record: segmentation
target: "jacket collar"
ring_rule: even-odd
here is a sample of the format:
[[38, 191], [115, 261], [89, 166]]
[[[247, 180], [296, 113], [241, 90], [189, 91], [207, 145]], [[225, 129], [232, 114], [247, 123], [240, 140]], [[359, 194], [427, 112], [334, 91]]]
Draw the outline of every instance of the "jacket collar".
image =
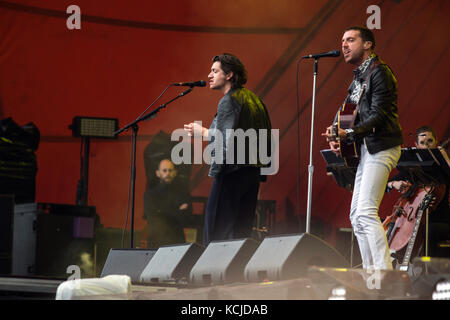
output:
[[367, 59], [361, 63], [361, 65], [357, 68], [353, 70], [354, 76], [356, 78], [360, 78], [365, 74], [372, 62], [373, 61], [378, 59], [378, 57], [375, 53], [371, 53]]

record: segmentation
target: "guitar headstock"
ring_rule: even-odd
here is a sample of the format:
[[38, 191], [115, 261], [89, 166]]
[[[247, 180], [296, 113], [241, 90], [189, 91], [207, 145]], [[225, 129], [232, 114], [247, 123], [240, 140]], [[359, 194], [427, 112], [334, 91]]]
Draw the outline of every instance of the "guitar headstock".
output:
[[421, 203], [419, 207], [419, 210], [423, 210], [422, 211], [433, 205], [436, 198], [432, 193], [428, 193], [424, 198]]

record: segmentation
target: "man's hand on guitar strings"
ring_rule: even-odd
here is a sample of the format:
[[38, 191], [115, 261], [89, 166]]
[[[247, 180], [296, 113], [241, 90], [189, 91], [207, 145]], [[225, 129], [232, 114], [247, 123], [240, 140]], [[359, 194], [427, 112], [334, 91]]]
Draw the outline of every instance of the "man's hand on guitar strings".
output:
[[327, 127], [326, 132], [321, 134], [321, 135], [326, 137], [326, 139], [329, 144], [331, 151], [338, 156], [340, 156], [340, 151], [339, 146], [340, 146], [339, 142], [336, 138], [336, 137], [332, 132], [332, 126], [328, 126], [330, 127]]
[[327, 127], [325, 133], [322, 133], [321, 135], [326, 137], [327, 142], [334, 141], [335, 139], [335, 138], [332, 132], [332, 126], [328, 126], [330, 127]]
[[[341, 141], [339, 140], [345, 141], [347, 135], [346, 131], [340, 128], [337, 128], [337, 134], [334, 132], [333, 131], [333, 126], [328, 126], [324, 134], [323, 132], [321, 135], [326, 137], [327, 141], [327, 142], [334, 141]], [[336, 129], [336, 128], [334, 129], [335, 131]]]
[[337, 155], [335, 156], [340, 156], [340, 146], [339, 142], [335, 141], [330, 141], [329, 144], [331, 151], [335, 154]]

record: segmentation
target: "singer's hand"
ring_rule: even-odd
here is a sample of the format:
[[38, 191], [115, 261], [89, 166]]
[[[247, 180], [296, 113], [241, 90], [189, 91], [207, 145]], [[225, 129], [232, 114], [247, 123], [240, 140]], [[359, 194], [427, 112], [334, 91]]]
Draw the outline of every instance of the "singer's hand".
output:
[[[327, 142], [328, 142], [336, 140], [336, 138], [332, 133], [332, 126], [328, 126], [330, 127], [327, 127], [326, 132], [321, 134], [321, 135], [326, 137]], [[338, 136], [339, 140], [345, 140], [347, 136], [347, 134], [344, 129], [338, 128]]]
[[204, 127], [203, 127], [197, 123], [194, 122], [194, 123], [185, 124], [184, 126], [184, 130], [187, 131], [187, 132], [189, 136], [200, 137], [207, 137], [208, 135], [208, 129]]
[[335, 141], [330, 141], [329, 144], [331, 150], [336, 156], [340, 156], [340, 153], [339, 142]]
[[[335, 140], [335, 138], [331, 132], [332, 128], [332, 126], [328, 126], [324, 134], [323, 132], [321, 135], [326, 137], [327, 143], [328, 141], [331, 150], [336, 156], [340, 156], [339, 142]], [[345, 134], [345, 131], [344, 132]]]
[[326, 137], [327, 142], [329, 142], [333, 140], [333, 136], [331, 132], [332, 126], [328, 126], [330, 127], [327, 127], [325, 133], [322, 133], [321, 135]]

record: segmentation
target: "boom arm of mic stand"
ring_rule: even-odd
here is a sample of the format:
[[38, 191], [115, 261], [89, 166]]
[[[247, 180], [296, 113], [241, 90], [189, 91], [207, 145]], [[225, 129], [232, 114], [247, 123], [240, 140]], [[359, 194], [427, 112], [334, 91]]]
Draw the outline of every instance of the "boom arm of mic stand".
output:
[[174, 98], [163, 104], [147, 114], [139, 118], [120, 129], [114, 133], [115, 136], [127, 130], [131, 127], [133, 129], [132, 140], [132, 154], [131, 177], [131, 193], [130, 197], [131, 201], [131, 210], [130, 237], [130, 248], [134, 248], [134, 212], [135, 192], [136, 170], [136, 146], [138, 126], [137, 124], [141, 121], [154, 117], [161, 109], [166, 107], [170, 103], [192, 91], [194, 87], [190, 87], [190, 88], [181, 93]]
[[128, 124], [122, 128], [114, 132], [114, 137], [115, 136], [127, 130], [143, 120], [146, 120], [155, 116], [161, 109], [166, 107], [167, 105], [181, 97], [189, 93], [193, 90], [193, 87], [190, 87], [190, 88], [181, 93], [174, 98], [156, 108], [147, 114], [143, 116]]

